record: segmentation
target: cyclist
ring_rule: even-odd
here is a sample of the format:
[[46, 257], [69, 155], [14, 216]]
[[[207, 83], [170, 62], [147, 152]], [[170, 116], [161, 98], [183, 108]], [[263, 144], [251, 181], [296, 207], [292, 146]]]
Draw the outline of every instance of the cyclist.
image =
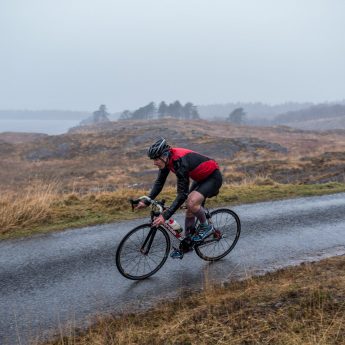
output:
[[[188, 149], [182, 148], [172, 148], [164, 138], [160, 138], [150, 146], [147, 152], [148, 157], [153, 160], [153, 164], [159, 168], [158, 175], [151, 191], [148, 196], [152, 199], [155, 199], [161, 191], [164, 185], [170, 171], [176, 174], [177, 180], [177, 195], [170, 207], [154, 220], [153, 226], [157, 226], [161, 225], [172, 216], [181, 205], [186, 201], [187, 208], [185, 222], [185, 232], [187, 241], [201, 241], [213, 232], [213, 226], [208, 224], [202, 204], [206, 197], [211, 197], [217, 195], [222, 184], [222, 176], [219, 170], [219, 166], [215, 160]], [[171, 258], [183, 258], [183, 251], [179, 249], [175, 249], [171, 254]], [[195, 223], [195, 217], [199, 220], [200, 224], [194, 235], [192, 237], [192, 229]], [[142, 208], [147, 206], [144, 200], [139, 202], [137, 208]], [[193, 182], [190, 189], [189, 187], [191, 178]]]

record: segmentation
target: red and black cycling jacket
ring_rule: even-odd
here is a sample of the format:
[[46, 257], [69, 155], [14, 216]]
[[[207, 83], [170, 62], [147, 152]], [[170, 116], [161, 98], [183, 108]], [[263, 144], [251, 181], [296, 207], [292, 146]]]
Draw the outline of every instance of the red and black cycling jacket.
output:
[[206, 179], [217, 169], [219, 169], [217, 162], [209, 158], [194, 151], [182, 148], [172, 148], [170, 151], [169, 161], [164, 169], [160, 169], [156, 180], [149, 195], [152, 200], [160, 193], [166, 181], [167, 177], [171, 171], [176, 174], [177, 180], [177, 196], [169, 208], [163, 212], [163, 217], [168, 220], [174, 212], [179, 208], [188, 197], [190, 178], [197, 182], [200, 182]]

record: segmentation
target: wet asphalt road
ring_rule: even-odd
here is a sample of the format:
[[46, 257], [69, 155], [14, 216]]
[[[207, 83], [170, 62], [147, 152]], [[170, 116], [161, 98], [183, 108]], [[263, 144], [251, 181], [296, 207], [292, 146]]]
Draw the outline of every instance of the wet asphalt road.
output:
[[[211, 264], [200, 259], [193, 253], [187, 254], [183, 260], [174, 260], [169, 258], [161, 270], [151, 278], [141, 282], [128, 281], [118, 273], [114, 263], [114, 253], [121, 238], [134, 226], [141, 224], [143, 220], [131, 221], [86, 228], [39, 236], [28, 239], [0, 241], [0, 345], [26, 344], [31, 340], [37, 340], [75, 325], [83, 325], [98, 313], [120, 312], [129, 308], [145, 308], [158, 298], [173, 297], [185, 288], [201, 289], [206, 278], [219, 281], [237, 279], [253, 274], [258, 274], [285, 266], [345, 253], [345, 194], [297, 199], [238, 206], [233, 208], [240, 216], [242, 223], [242, 234], [236, 247], [224, 260]], [[178, 220], [183, 222], [179, 215]]]

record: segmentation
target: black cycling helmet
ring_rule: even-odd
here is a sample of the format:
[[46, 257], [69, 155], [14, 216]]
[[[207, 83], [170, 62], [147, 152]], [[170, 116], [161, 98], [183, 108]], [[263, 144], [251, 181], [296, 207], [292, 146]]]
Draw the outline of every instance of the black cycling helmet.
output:
[[155, 143], [150, 146], [147, 152], [148, 157], [151, 159], [156, 159], [160, 157], [166, 153], [168, 153], [171, 147], [168, 145], [166, 139], [162, 138], [159, 138]]

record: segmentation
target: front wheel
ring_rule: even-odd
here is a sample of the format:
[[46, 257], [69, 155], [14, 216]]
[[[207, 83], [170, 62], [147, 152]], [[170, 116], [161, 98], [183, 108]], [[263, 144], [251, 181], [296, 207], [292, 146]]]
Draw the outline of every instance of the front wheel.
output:
[[120, 273], [126, 278], [134, 280], [141, 280], [147, 278], [157, 272], [164, 264], [168, 256], [170, 248], [170, 238], [166, 231], [160, 227], [156, 228], [151, 228], [150, 224], [145, 224], [137, 227], [130, 231], [121, 241], [116, 252], [116, 265]]
[[218, 209], [210, 213], [211, 217], [210, 222], [212, 222], [214, 228], [214, 232], [200, 243], [198, 243], [195, 247], [196, 254], [201, 258], [208, 261], [215, 261], [221, 259], [231, 252], [231, 251], [235, 246], [240, 236], [241, 226], [240, 220], [237, 214], [233, 211], [229, 209]]

